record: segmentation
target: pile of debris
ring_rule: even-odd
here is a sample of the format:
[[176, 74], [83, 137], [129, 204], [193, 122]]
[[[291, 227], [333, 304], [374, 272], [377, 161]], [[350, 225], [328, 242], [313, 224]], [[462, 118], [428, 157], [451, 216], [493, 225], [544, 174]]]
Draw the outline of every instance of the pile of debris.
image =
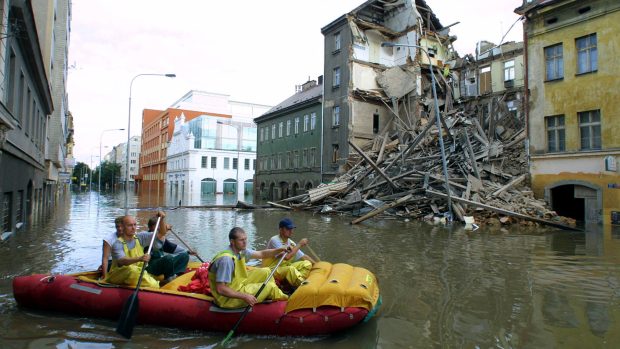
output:
[[[447, 113], [440, 111], [441, 136], [432, 104], [429, 111], [422, 111], [415, 124], [415, 130], [402, 127], [396, 132], [384, 131], [382, 135], [362, 146], [349, 142], [351, 151], [344, 173], [331, 182], [310, 190], [305, 194], [283, 200], [279, 204], [326, 213], [347, 213], [358, 217], [350, 223], [355, 224], [375, 216], [435, 220], [444, 218], [465, 221], [467, 216], [474, 216], [477, 223], [520, 224], [543, 224], [568, 229], [575, 223], [558, 216], [555, 212], [549, 209], [544, 201], [535, 199], [528, 184], [527, 163], [525, 152], [525, 134], [522, 121], [514, 120], [514, 114], [507, 113], [481, 120], [476, 113], [467, 114], [464, 107]], [[450, 110], [447, 101], [442, 101], [444, 108]]]

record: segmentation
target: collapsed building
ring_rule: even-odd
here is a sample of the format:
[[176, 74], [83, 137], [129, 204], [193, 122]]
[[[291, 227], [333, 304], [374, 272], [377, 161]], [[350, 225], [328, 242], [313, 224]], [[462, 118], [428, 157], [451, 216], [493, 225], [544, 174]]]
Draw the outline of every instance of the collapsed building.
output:
[[563, 221], [540, 200], [535, 200], [527, 185], [527, 159], [525, 153], [524, 114], [522, 110], [523, 76], [522, 43], [495, 45], [487, 43], [480, 44], [475, 57], [460, 58], [452, 45], [456, 37], [450, 35], [450, 26], [443, 26], [424, 0], [374, 0], [367, 2], [322, 28], [325, 41], [321, 168], [323, 184], [303, 194], [281, 200], [280, 204], [326, 212], [347, 212], [362, 216], [351, 223], [357, 223], [379, 214], [411, 218], [434, 218], [466, 220], [470, 216], [507, 223], [515, 219], [565, 227], [567, 222]]

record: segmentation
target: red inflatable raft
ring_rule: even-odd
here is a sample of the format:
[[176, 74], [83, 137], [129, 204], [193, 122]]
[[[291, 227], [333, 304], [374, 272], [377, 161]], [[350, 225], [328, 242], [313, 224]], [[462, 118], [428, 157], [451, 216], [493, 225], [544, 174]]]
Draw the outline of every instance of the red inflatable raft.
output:
[[[379, 291], [375, 276], [366, 269], [353, 267], [347, 264], [332, 264], [320, 261], [313, 268], [306, 282], [291, 295], [288, 301], [277, 301], [255, 305], [235, 332], [287, 336], [307, 336], [333, 333], [347, 329], [371, 317], [380, 305]], [[43, 274], [16, 277], [13, 281], [14, 297], [20, 306], [42, 310], [62, 312], [79, 316], [118, 319], [124, 304], [134, 289], [96, 282], [97, 272], [52, 276]], [[196, 270], [192, 270], [160, 289], [144, 288], [139, 292], [139, 302], [138, 323], [210, 331], [229, 331], [240, 317], [244, 309], [227, 310], [215, 306], [210, 295], [178, 291], [179, 287], [186, 290]]]

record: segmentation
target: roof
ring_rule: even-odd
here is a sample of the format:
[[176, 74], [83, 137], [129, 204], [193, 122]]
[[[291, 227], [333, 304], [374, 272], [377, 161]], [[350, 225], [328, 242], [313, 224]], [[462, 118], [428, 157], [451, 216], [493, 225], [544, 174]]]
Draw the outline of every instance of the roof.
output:
[[307, 90], [296, 93], [277, 105], [273, 107], [268, 111], [266, 113], [255, 119], [255, 122], [259, 122], [281, 113], [284, 111], [292, 109], [296, 106], [301, 106], [318, 99], [322, 96], [323, 92], [323, 84], [317, 84], [317, 85], [307, 89]]
[[534, 0], [530, 3], [525, 3], [521, 6], [515, 9], [514, 12], [518, 14], [523, 15], [535, 9], [536, 9], [551, 5], [555, 3], [558, 3], [565, 0]]

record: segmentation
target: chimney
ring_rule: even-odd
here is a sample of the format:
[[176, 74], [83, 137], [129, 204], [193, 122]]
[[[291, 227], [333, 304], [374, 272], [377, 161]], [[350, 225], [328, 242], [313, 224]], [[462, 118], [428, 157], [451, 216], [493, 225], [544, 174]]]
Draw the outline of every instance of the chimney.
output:
[[319, 76], [318, 77], [318, 85], [322, 85], [323, 83], [323, 75]]

